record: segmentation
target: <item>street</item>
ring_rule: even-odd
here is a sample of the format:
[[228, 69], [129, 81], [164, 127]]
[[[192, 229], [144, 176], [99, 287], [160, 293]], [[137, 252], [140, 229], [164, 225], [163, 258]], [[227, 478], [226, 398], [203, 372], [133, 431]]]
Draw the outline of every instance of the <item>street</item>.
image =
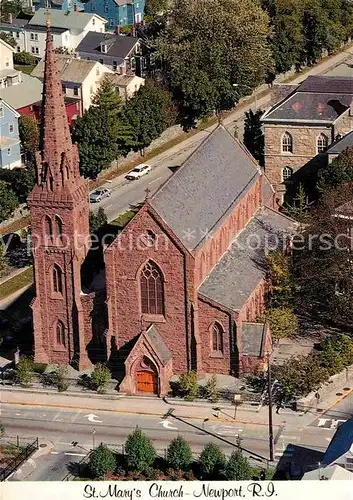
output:
[[[189, 442], [194, 452], [199, 453], [207, 442], [217, 442], [228, 456], [234, 449], [239, 435], [241, 447], [250, 452], [245, 454], [264, 467], [267, 463], [268, 453], [268, 429], [266, 423], [217, 422], [215, 418], [203, 421], [199, 419], [171, 416], [164, 418], [146, 415], [116, 413], [112, 411], [102, 411], [45, 407], [34, 407], [1, 403], [1, 420], [8, 436], [19, 436], [23, 438], [39, 438], [40, 442], [52, 443], [51, 452], [32, 460], [20, 467], [19, 471], [12, 476], [11, 480], [62, 480], [68, 472], [69, 463], [82, 460], [89, 450], [103, 442], [120, 451], [128, 434], [138, 425], [153, 441], [155, 447], [162, 455], [172, 439], [180, 434]], [[289, 419], [290, 423], [285, 422], [287, 417], [284, 413], [277, 421], [274, 427], [275, 459], [302, 463], [302, 458], [298, 459], [295, 455], [304, 453], [307, 460], [317, 460], [309, 458], [312, 449], [322, 454], [336, 430], [307, 425], [298, 414], [297, 420]]]

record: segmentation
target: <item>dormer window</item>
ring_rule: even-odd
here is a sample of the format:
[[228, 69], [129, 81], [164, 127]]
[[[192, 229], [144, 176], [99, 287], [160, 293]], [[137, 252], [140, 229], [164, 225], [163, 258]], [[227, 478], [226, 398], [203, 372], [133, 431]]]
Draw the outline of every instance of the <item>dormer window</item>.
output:
[[103, 53], [107, 53], [107, 45], [103, 43], [101, 45], [101, 52]]
[[95, 18], [93, 18], [92, 21], [92, 25], [95, 25]]

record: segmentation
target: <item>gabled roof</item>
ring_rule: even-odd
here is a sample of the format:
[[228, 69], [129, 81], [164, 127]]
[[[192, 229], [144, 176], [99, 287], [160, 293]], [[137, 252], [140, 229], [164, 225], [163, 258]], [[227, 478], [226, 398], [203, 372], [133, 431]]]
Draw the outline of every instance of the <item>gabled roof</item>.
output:
[[150, 200], [151, 205], [170, 228], [189, 250], [196, 249], [221, 223], [224, 217], [228, 215], [242, 196], [252, 187], [261, 174], [258, 166], [245, 147], [226, 130], [223, 126], [219, 125], [161, 188], [157, 192]]
[[[106, 23], [107, 21], [103, 18], [96, 14], [73, 11], [68, 12], [66, 11], [55, 9], [49, 9], [50, 13], [51, 21], [51, 26], [54, 28], [58, 28], [73, 29], [84, 30], [93, 17], [97, 18]], [[46, 9], [40, 7], [36, 12], [30, 21], [30, 25], [37, 25], [46, 26], [47, 15], [46, 14]]]
[[3, 45], [3, 47], [7, 48], [7, 49], [12, 51], [14, 53], [16, 52], [15, 48], [10, 45], [2, 39], [0, 37], [0, 45]]
[[38, 79], [24, 73], [22, 73], [21, 76], [22, 82], [18, 84], [14, 85], [1, 89], [1, 97], [15, 109], [17, 110], [26, 106], [32, 105], [34, 103], [42, 99], [42, 91], [43, 89], [42, 82]]
[[[77, 53], [83, 52], [81, 53], [97, 54], [103, 56], [115, 57], [122, 62], [135, 47], [139, 40], [137, 37], [128, 37], [112, 33], [108, 33], [88, 32], [82, 40], [76, 49]], [[105, 42], [107, 45], [107, 52], [102, 54], [100, 45]]]
[[349, 109], [352, 102], [353, 94], [353, 78], [339, 77], [315, 76], [309, 76], [304, 82], [267, 111], [266, 111], [261, 120], [265, 123], [278, 122], [291, 122], [320, 123], [330, 124]]
[[326, 153], [329, 154], [340, 154], [344, 151], [349, 147], [353, 147], [353, 130], [345, 135], [339, 140], [335, 142], [327, 149]]
[[17, 119], [18, 117], [19, 119], [20, 115], [16, 110], [15, 108], [14, 108], [1, 97], [0, 98], [0, 105], [3, 106], [7, 107], [14, 115]]
[[173, 358], [171, 352], [165, 343], [162, 337], [157, 330], [153, 323], [144, 333], [145, 337], [147, 338], [161, 361], [162, 365], [166, 365], [169, 360]]
[[347, 453], [349, 453], [351, 458], [353, 459], [353, 417], [339, 426], [334, 435], [327, 449], [322, 463], [325, 465], [332, 465], [341, 457]]
[[[88, 60], [74, 58], [70, 56], [62, 54], [57, 54], [58, 66], [61, 76], [61, 80], [64, 82], [83, 83], [89, 74], [95, 66], [95, 65], [100, 64], [96, 61]], [[31, 74], [31, 75], [41, 79], [43, 79], [44, 73], [44, 57], [34, 69]], [[104, 68], [104, 71], [109, 72], [109, 68]]]
[[296, 223], [288, 217], [267, 207], [263, 207], [258, 210], [246, 226], [238, 235], [227, 251], [207, 276], [199, 288], [199, 294], [233, 311], [240, 311], [256, 287], [266, 276], [267, 269], [266, 260], [266, 250], [283, 249], [283, 244], [285, 237], [295, 230]]

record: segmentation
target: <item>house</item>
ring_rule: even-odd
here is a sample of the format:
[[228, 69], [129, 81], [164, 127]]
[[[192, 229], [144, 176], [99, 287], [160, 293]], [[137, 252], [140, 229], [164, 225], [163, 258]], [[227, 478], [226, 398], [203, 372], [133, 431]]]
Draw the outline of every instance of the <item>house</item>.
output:
[[139, 39], [135, 37], [128, 37], [120, 35], [116, 33], [102, 33], [88, 32], [76, 49], [76, 53], [79, 58], [98, 61], [113, 70], [123, 75], [127, 73], [141, 75], [141, 71], [136, 73], [136, 67], [141, 68], [140, 60], [137, 64], [136, 60], [141, 58], [141, 48]]
[[14, 18], [11, 15], [8, 22], [0, 22], [0, 32], [4, 32], [9, 34], [13, 36], [16, 41], [17, 45], [14, 49], [18, 52], [25, 50], [26, 44], [25, 26], [28, 24], [28, 19]]
[[353, 418], [351, 418], [340, 425], [336, 431], [327, 449], [322, 462], [323, 466], [328, 466], [339, 465], [348, 471], [353, 472]]
[[298, 86], [282, 86], [282, 98], [265, 112], [262, 118], [265, 140], [265, 171], [275, 190], [280, 203], [282, 204], [287, 185], [291, 183], [292, 175], [314, 158], [317, 169], [326, 163], [326, 151], [336, 138], [346, 134], [353, 129], [353, 109], [352, 105], [353, 91], [353, 78], [342, 77], [310, 76]]
[[125, 75], [113, 74], [108, 76], [110, 80], [118, 91], [123, 103], [124, 103], [134, 95], [134, 93], [138, 91], [140, 87], [144, 85], [145, 81], [144, 79], [134, 75]]
[[337, 157], [341, 154], [348, 148], [353, 147], [353, 131], [352, 131], [342, 136], [338, 135], [332, 143], [326, 152], [327, 158], [327, 164], [331, 163], [333, 159]]
[[19, 113], [8, 104], [4, 99], [0, 97], [0, 168], [12, 169], [21, 166], [22, 163], [21, 158], [20, 144], [18, 124]]
[[33, 0], [33, 5], [36, 11], [41, 8], [46, 8], [48, 3], [49, 8], [52, 9], [61, 10], [65, 12], [77, 11], [82, 12], [84, 9], [84, 3], [77, 0], [48, 0]]
[[136, 24], [142, 23], [144, 14], [145, 0], [88, 0], [84, 5], [85, 12], [96, 13], [107, 20], [107, 29], [110, 31], [114, 31], [117, 26], [135, 25]]
[[37, 183], [28, 198], [32, 234], [35, 275], [35, 298], [32, 304], [36, 362], [56, 364], [74, 364], [80, 371], [88, 368], [99, 359], [105, 361], [119, 380], [121, 392], [132, 394], [154, 393], [160, 396], [168, 392], [170, 378], [194, 368], [200, 377], [206, 373], [216, 373], [234, 376], [266, 367], [271, 338], [268, 326], [255, 320], [264, 312], [264, 297], [267, 287], [266, 253], [270, 249], [282, 248], [296, 226], [293, 220], [275, 210], [274, 192], [265, 175], [245, 147], [220, 124], [152, 197], [148, 195], [138, 213], [104, 250], [103, 255], [105, 266], [88, 280], [87, 272], [91, 270], [89, 255], [95, 260], [94, 248], [90, 248], [88, 185], [79, 173], [79, 159], [76, 145], [72, 144], [68, 125], [64, 115], [64, 104], [59, 74], [52, 67], [57, 57], [53, 52], [52, 37], [49, 30], [46, 45], [46, 74], [44, 78], [43, 122], [51, 125], [42, 128], [42, 149], [37, 155]]
[[0, 39], [0, 89], [1, 89], [16, 83], [19, 78], [19, 74], [20, 72], [14, 69], [13, 60], [13, 54], [15, 53], [15, 49], [8, 44], [4, 40]]
[[308, 472], [303, 475], [302, 480], [353, 480], [353, 473], [345, 469], [339, 465], [332, 465], [334, 466], [323, 467], [325, 468], [320, 467], [319, 469], [313, 470]]
[[[92, 99], [100, 85], [101, 81], [105, 74], [114, 73], [109, 69], [98, 62], [74, 58], [66, 55], [60, 54], [57, 58], [61, 79], [64, 96], [80, 100], [81, 106], [80, 115], [92, 105]], [[44, 77], [44, 66], [45, 62], [43, 58], [32, 72], [31, 75], [40, 79], [43, 81]]]
[[[67, 49], [68, 52], [73, 52], [84, 37], [89, 31], [105, 32], [105, 28], [106, 20], [97, 15], [74, 11], [68, 12], [60, 10], [50, 9], [50, 14], [54, 46], [56, 49], [61, 48]], [[15, 38], [17, 43], [16, 50], [29, 52], [39, 58], [43, 57], [44, 53], [46, 33], [46, 22], [47, 18], [46, 9], [40, 8], [31, 19], [19, 27], [15, 26], [15, 19], [10, 23], [0, 25], [1, 31], [11, 32]]]

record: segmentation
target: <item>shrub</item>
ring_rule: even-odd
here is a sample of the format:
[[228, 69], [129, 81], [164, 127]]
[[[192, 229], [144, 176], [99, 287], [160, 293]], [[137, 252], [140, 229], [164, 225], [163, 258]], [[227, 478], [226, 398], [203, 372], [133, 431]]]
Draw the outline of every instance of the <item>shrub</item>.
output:
[[216, 479], [224, 468], [226, 463], [226, 458], [220, 447], [218, 445], [211, 443], [205, 444], [205, 446], [200, 456], [199, 461], [200, 469], [202, 473], [208, 476], [213, 479]]
[[298, 326], [297, 318], [291, 309], [287, 307], [280, 307], [278, 308], [268, 309], [265, 313], [263, 319], [266, 319], [269, 323], [271, 333], [271, 337], [274, 341], [279, 340], [282, 338], [291, 337], [297, 332]]
[[3, 437], [5, 433], [5, 429], [3, 424], [0, 422], [0, 437]]
[[129, 35], [132, 31], [132, 25], [125, 25], [120, 27], [120, 33], [125, 35]]
[[190, 446], [181, 436], [179, 436], [172, 440], [168, 448], [167, 453], [167, 461], [170, 467], [178, 470], [183, 471], [187, 470], [190, 465], [192, 461], [192, 454]]
[[217, 378], [215, 374], [213, 374], [209, 380], [207, 382], [205, 389], [206, 396], [212, 403], [216, 403], [219, 399], [219, 388]]
[[14, 63], [14, 64], [21, 65], [33, 66], [37, 64], [38, 60], [36, 57], [29, 53], [24, 51], [21, 52], [17, 53], [14, 53], [13, 57]]
[[37, 373], [38, 374], [43, 374], [45, 371], [47, 367], [47, 364], [43, 363], [34, 363], [33, 366], [33, 372]]
[[100, 363], [96, 364], [93, 371], [91, 375], [91, 378], [92, 382], [96, 388], [99, 392], [103, 392], [106, 388], [108, 385], [111, 378], [111, 373], [109, 369], [104, 365]]
[[247, 459], [238, 451], [234, 451], [231, 455], [226, 465], [225, 470], [225, 475], [227, 480], [234, 480], [241, 481], [250, 480], [252, 477], [252, 470]]
[[126, 461], [129, 468], [136, 471], [141, 472], [147, 471], [149, 467], [151, 467], [156, 457], [156, 453], [151, 441], [140, 429], [136, 428], [133, 433], [129, 435], [125, 443], [125, 451]]
[[195, 371], [191, 371], [181, 375], [180, 374], [178, 386], [179, 384], [179, 389], [185, 398], [191, 401], [196, 397], [198, 389], [197, 379], [197, 375]]
[[70, 385], [70, 382], [68, 378], [68, 370], [66, 366], [59, 366], [56, 371], [56, 385], [58, 389], [59, 392], [63, 392], [67, 390]]
[[24, 385], [29, 385], [31, 381], [33, 378], [33, 371], [34, 363], [32, 359], [33, 358], [25, 357], [21, 357], [17, 366], [17, 377], [21, 384]]
[[115, 456], [111, 450], [107, 446], [100, 444], [92, 453], [89, 460], [88, 467], [89, 471], [93, 478], [104, 478], [108, 472], [114, 471], [116, 465], [116, 461]]

